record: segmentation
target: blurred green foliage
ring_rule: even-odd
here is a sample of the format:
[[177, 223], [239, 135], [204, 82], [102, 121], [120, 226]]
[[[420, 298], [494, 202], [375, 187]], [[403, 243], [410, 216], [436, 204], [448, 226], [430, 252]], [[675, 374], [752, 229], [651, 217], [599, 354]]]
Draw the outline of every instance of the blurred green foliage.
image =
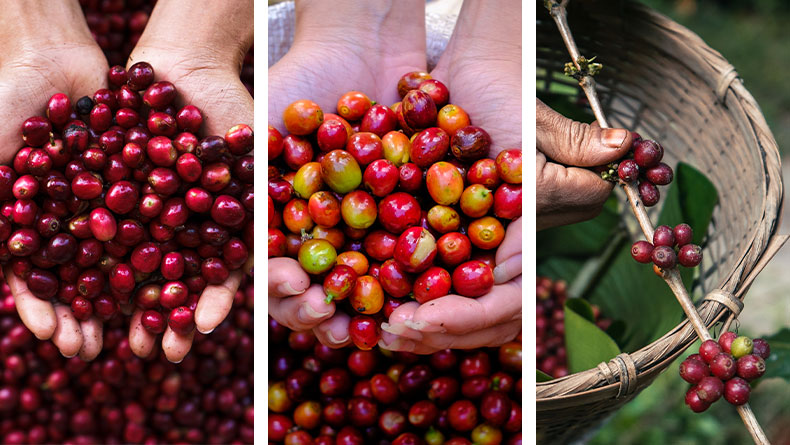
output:
[[790, 2], [783, 0], [759, 0], [755, 1], [735, 0], [642, 0], [647, 4], [698, 34], [709, 46], [718, 51], [736, 68], [746, 87], [755, 98], [760, 106], [783, 154], [788, 153], [790, 145], [790, 86], [786, 82], [790, 66], [790, 47], [787, 43], [790, 32], [787, 25], [790, 18]]

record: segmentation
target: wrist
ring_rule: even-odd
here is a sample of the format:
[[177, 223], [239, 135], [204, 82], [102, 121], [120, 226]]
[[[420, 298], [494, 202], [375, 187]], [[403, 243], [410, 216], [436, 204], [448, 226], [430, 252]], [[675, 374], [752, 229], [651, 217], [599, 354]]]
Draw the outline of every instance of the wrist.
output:
[[253, 1], [234, 2], [201, 0], [159, 0], [139, 41], [137, 47], [160, 51], [167, 50], [169, 56], [193, 61], [199, 65], [207, 64], [237, 72], [241, 69], [244, 57], [253, 41]]

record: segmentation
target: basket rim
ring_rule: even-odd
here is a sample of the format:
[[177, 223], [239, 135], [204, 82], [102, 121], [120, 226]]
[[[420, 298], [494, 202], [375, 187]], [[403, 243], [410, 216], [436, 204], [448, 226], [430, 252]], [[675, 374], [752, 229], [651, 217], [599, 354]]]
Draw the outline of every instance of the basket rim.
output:
[[[723, 106], [733, 115], [746, 139], [749, 151], [758, 152], [764, 175], [765, 204], [761, 218], [748, 235], [750, 239], [733, 266], [722, 277], [716, 288], [732, 294], [742, 301], [752, 281], [789, 237], [777, 235], [783, 203], [783, 191], [780, 156], [778, 146], [757, 103], [740, 80], [733, 66], [718, 52], [708, 46], [697, 34], [644, 4], [630, 0], [619, 0], [614, 4], [647, 18], [675, 39], [682, 42], [692, 55], [692, 59], [681, 62], [710, 86]], [[614, 381], [609, 384], [597, 367], [548, 381], [536, 383], [536, 408], [538, 412], [579, 405], [583, 398], [590, 401], [609, 399], [614, 402], [622, 392], [623, 381], [618, 372], [614, 371]], [[686, 318], [661, 338], [627, 355], [634, 357], [637, 383], [632, 393], [623, 395], [626, 401], [643, 389], [698, 338]], [[696, 306], [706, 325], [710, 328], [731, 312], [724, 304], [706, 300]], [[648, 356], [656, 350], [665, 351], [654, 358]]]

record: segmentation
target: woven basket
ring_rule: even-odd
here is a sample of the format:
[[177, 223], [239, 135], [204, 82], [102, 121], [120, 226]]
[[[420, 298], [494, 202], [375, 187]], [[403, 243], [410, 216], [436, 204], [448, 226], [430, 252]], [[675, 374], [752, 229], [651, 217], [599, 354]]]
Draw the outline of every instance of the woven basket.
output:
[[[754, 279], [788, 237], [776, 235], [782, 202], [780, 158], [776, 143], [755, 100], [744, 87], [733, 67], [717, 52], [706, 45], [698, 36], [664, 16], [637, 2], [612, 0], [570, 1], [568, 9], [569, 24], [582, 54], [589, 58], [596, 55], [605, 68], [596, 77], [599, 92], [610, 126], [628, 128], [660, 141], [666, 149], [666, 162], [673, 166], [681, 159], [703, 172], [716, 186], [719, 196], [707, 240], [700, 278], [695, 285], [695, 293], [707, 296], [696, 306], [708, 328], [741, 310], [744, 295]], [[654, 342], [631, 354], [623, 354], [596, 368], [536, 385], [538, 443], [558, 444], [582, 439], [604, 420], [654, 381], [697, 337], [687, 320]], [[564, 62], [571, 60], [554, 22], [541, 2], [537, 2], [537, 73], [547, 93], [558, 82], [572, 87], [563, 89], [575, 97], [568, 100], [581, 101], [583, 94], [573, 79], [562, 76]]]

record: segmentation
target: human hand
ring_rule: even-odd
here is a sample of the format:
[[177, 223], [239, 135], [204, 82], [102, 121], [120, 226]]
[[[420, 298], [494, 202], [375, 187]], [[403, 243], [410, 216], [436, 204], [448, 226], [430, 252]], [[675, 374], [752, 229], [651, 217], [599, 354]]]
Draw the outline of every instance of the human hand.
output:
[[[23, 143], [20, 128], [27, 117], [44, 114], [45, 105], [54, 93], [66, 93], [74, 104], [81, 96], [92, 95], [96, 90], [106, 87], [107, 63], [101, 50], [92, 38], [77, 1], [49, 2], [44, 0], [20, 1], [3, 2], [4, 11], [0, 16], [0, 29], [4, 38], [0, 38], [0, 53], [4, 54], [0, 68], [0, 121], [7, 123], [0, 127], [0, 163], [9, 164]], [[39, 299], [30, 293], [24, 280], [14, 275], [10, 268], [5, 268], [5, 276], [15, 300], [16, 308], [23, 322], [37, 338], [44, 340], [51, 339], [65, 357], [78, 355], [84, 360], [93, 360], [102, 349], [102, 323], [94, 317], [82, 322], [76, 320], [68, 306]]]
[[[269, 70], [269, 113], [272, 125], [285, 132], [281, 117], [286, 106], [296, 100], [310, 98], [326, 110], [335, 110], [337, 99], [345, 92], [353, 90], [361, 91], [386, 105], [399, 100], [395, 86], [402, 75], [407, 72], [426, 69], [425, 47], [424, 4], [423, 0], [377, 0], [362, 2], [347, 0], [328, 2], [317, 0], [297, 0], [296, 5], [296, 26], [294, 43], [288, 53]], [[273, 258], [268, 261], [269, 273], [269, 314], [280, 323], [293, 330], [313, 330], [320, 342], [332, 347], [341, 347], [351, 343], [348, 330], [349, 315], [335, 312], [335, 303], [324, 303], [325, 296], [320, 285], [310, 285], [310, 279], [295, 260], [288, 258]]]
[[[521, 3], [514, 0], [494, 4], [484, 1], [464, 3], [450, 41], [431, 76], [445, 83], [451, 92], [450, 102], [463, 108], [470, 116], [473, 124], [483, 128], [491, 135], [492, 147], [489, 157], [495, 158], [501, 150], [522, 147], [521, 106]], [[387, 323], [382, 324], [382, 338], [379, 345], [385, 349], [427, 354], [447, 348], [468, 349], [487, 346], [498, 346], [516, 337], [521, 328], [522, 303], [521, 254], [521, 217], [509, 224], [502, 243], [496, 252], [494, 273], [495, 285], [489, 293], [476, 299], [453, 295], [442, 297], [421, 305], [416, 302], [405, 303], [394, 310]]]
[[583, 167], [590, 167], [608, 164], [624, 156], [631, 146], [632, 138], [631, 133], [624, 129], [602, 129], [595, 123], [591, 125], [570, 120], [556, 112], [536, 98], [537, 105], [536, 126], [537, 152], [536, 169], [536, 195], [537, 230], [583, 221], [594, 217], [601, 211], [602, 207], [612, 190], [613, 184], [604, 180], [596, 173]]
[[[179, 95], [175, 105], [191, 104], [201, 109], [204, 119], [204, 135], [224, 135], [227, 130], [237, 124], [244, 123], [253, 126], [253, 99], [239, 78], [244, 56], [252, 45], [253, 31], [253, 2], [198, 2], [183, 0], [159, 0], [137, 45], [130, 55], [129, 67], [138, 61], [145, 61], [153, 65], [156, 80], [166, 79], [176, 85]], [[207, 286], [200, 296], [195, 313], [195, 324], [198, 331], [206, 334], [212, 332], [228, 315], [244, 273], [252, 274], [253, 258], [251, 253], [247, 263], [241, 270], [233, 271], [224, 283]], [[132, 316], [129, 337], [131, 349], [139, 357], [148, 357], [156, 344], [156, 337], [141, 326], [142, 311], [136, 310]], [[179, 363], [191, 349], [194, 331], [184, 335], [176, 333], [168, 327], [162, 338], [162, 348], [169, 361]]]

